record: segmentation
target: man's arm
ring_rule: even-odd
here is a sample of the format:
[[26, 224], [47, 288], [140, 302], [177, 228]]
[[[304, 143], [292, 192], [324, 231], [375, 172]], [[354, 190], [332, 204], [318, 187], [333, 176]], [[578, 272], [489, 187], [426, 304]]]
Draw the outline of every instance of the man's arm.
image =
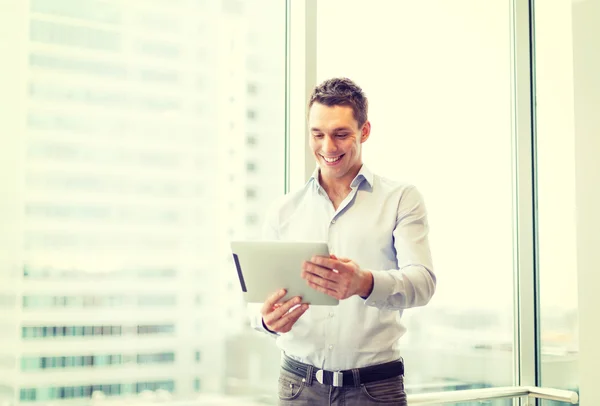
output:
[[393, 234], [399, 269], [385, 270], [362, 270], [357, 263], [347, 258], [325, 257], [315, 257], [309, 262], [304, 262], [302, 276], [312, 288], [341, 300], [357, 295], [366, 300], [365, 304], [382, 309], [397, 310], [426, 305], [435, 292], [436, 280], [433, 270], [428, 240], [428, 228], [425, 209], [422, 197], [415, 188], [411, 188], [401, 198], [397, 213], [396, 225]]
[[373, 285], [371, 293], [366, 299], [366, 304], [372, 306], [383, 309], [396, 310], [426, 305], [432, 297], [436, 288], [436, 278], [433, 268], [428, 237], [428, 229], [427, 215], [423, 198], [416, 188], [412, 187], [402, 197], [398, 206], [396, 225], [393, 234], [399, 269], [387, 270], [369, 270], [373, 278]]

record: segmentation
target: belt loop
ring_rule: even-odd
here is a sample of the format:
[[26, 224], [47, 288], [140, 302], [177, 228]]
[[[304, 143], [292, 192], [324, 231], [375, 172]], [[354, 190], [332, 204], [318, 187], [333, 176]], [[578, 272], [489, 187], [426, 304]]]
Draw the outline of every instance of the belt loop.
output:
[[357, 388], [361, 387], [360, 376], [359, 370], [355, 368], [356, 369], [352, 369], [352, 372], [354, 380], [354, 386]]
[[311, 387], [313, 379], [313, 374], [314, 366], [310, 365], [307, 365], [307, 370], [305, 380], [306, 378], [306, 385]]

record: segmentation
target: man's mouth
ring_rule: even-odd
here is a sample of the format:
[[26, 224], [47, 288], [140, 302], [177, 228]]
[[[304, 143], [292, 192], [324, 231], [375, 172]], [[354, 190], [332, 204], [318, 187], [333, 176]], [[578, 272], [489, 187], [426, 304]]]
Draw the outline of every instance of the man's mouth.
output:
[[322, 155], [320, 156], [329, 164], [334, 164], [340, 160], [344, 155], [344, 154], [341, 155], [333, 157], [326, 157]]

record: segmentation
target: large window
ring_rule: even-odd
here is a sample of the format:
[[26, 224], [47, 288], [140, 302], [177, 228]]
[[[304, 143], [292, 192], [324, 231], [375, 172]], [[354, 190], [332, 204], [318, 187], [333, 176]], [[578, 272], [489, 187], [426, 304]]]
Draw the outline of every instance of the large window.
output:
[[[373, 171], [391, 179], [413, 183], [422, 191], [429, 214], [431, 248], [438, 281], [437, 293], [427, 307], [405, 311], [403, 319], [408, 329], [400, 343], [406, 365], [405, 384], [409, 393], [513, 385], [513, 267], [512, 214], [513, 208], [511, 138], [510, 15], [506, 1], [481, 2], [477, 0], [417, 2], [378, 1], [366, 7], [360, 2], [318, 1], [317, 82], [333, 76], [346, 76], [354, 79], [366, 92], [370, 105], [371, 137], [363, 146], [364, 161]], [[330, 21], [355, 22], [342, 31]], [[513, 404], [505, 399], [492, 404]]]
[[231, 402], [249, 404], [261, 380], [250, 359], [256, 351], [276, 351], [259, 338], [250, 346], [244, 337], [251, 335], [236, 273], [230, 261], [230, 239], [259, 237], [266, 205], [285, 191], [285, 115], [286, 3], [278, 0], [241, 1], [235, 0], [72, 1], [10, 0], [0, 5], [0, 25], [3, 29], [2, 76], [12, 78], [2, 82], [0, 134], [0, 221], [0, 297], [17, 299], [0, 303], [9, 316], [0, 315], [4, 336], [0, 356], [15, 356], [17, 361], [0, 367], [0, 402], [34, 402], [89, 397], [95, 392], [116, 396], [163, 390], [183, 399], [201, 396], [249, 397]]

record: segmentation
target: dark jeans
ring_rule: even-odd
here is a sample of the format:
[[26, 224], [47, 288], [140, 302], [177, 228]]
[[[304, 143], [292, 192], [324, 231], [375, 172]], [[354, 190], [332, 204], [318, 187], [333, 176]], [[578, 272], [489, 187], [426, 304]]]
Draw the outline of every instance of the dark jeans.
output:
[[403, 375], [387, 379], [360, 385], [356, 387], [337, 387], [321, 384], [315, 380], [301, 377], [281, 369], [280, 374], [278, 392], [280, 406], [290, 405], [294, 406], [301, 405], [364, 406], [376, 405], [381, 406], [407, 406], [406, 393], [405, 395]]

